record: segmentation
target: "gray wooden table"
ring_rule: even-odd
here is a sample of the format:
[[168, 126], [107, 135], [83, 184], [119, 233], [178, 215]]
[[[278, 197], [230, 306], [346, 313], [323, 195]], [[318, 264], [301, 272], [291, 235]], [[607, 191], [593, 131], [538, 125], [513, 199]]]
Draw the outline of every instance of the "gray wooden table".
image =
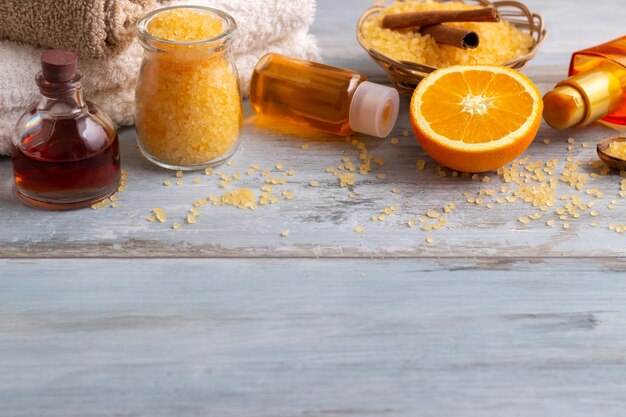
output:
[[[21, 207], [12, 197], [10, 160], [0, 159], [0, 416], [275, 416], [623, 416], [626, 405], [626, 236], [608, 228], [626, 224], [625, 200], [619, 196], [621, 178], [614, 174], [592, 178], [581, 192], [561, 182], [558, 195], [579, 193], [585, 201], [592, 199], [585, 189], [601, 190], [594, 209], [599, 215], [568, 219], [568, 230], [552, 209], [527, 225], [516, 219], [538, 211], [524, 202], [471, 204], [466, 198], [504, 185], [497, 174], [489, 173], [490, 183], [440, 174], [410, 134], [406, 100], [394, 134], [399, 143], [357, 136], [372, 154], [386, 161], [367, 176], [357, 176], [355, 185], [343, 188], [326, 167], [340, 165], [345, 156], [357, 161], [359, 150], [339, 139], [272, 132], [249, 121], [233, 165], [220, 167], [227, 175], [242, 174], [229, 188], [249, 187], [259, 194], [267, 176], [245, 174], [253, 163], [271, 171], [269, 177], [288, 180], [271, 191], [280, 201], [253, 211], [221, 206], [202, 205], [196, 225], [184, 222], [194, 200], [223, 193], [218, 175], [186, 174], [179, 186], [174, 176], [139, 158], [132, 129], [121, 130], [123, 163], [128, 172], [127, 190], [119, 195], [119, 207], [51, 214]], [[570, 51], [623, 35], [626, 9], [620, 0], [596, 0], [593, 9], [572, 6], [571, 0], [526, 2], [545, 17], [550, 34], [540, 54], [525, 71], [544, 92], [564, 75]], [[383, 73], [356, 44], [353, 27], [367, 0], [321, 1], [313, 31], [318, 37], [328, 63], [364, 71], [372, 80], [385, 81]], [[557, 131], [544, 126], [527, 154], [534, 160], [558, 159], [560, 171], [569, 155], [576, 161], [594, 158], [595, 141], [614, 132], [598, 124], [583, 130]], [[422, 231], [420, 217], [451, 202], [457, 205], [441, 231]], [[153, 207], [163, 208], [169, 217], [165, 224], [145, 221]], [[392, 205], [396, 210], [383, 222], [370, 220]], [[288, 201], [280, 193], [292, 189], [295, 197]], [[419, 158], [427, 162], [423, 172], [415, 168]], [[599, 172], [585, 164], [580, 172]]]

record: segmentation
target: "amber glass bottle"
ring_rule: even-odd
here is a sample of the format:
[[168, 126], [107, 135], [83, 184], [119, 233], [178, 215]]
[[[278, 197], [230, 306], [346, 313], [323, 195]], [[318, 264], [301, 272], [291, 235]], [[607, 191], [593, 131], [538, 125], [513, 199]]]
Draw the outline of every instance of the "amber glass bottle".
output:
[[119, 142], [115, 127], [109, 117], [97, 106], [83, 99], [81, 87], [82, 75], [76, 68], [77, 56], [72, 53], [60, 50], [53, 50], [42, 53], [42, 71], [35, 77], [42, 96], [22, 115], [18, 122], [12, 144], [12, 160], [15, 180], [14, 187], [15, 194], [22, 203], [39, 208], [58, 210], [82, 208], [107, 197], [116, 191], [121, 178], [120, 169]]
[[342, 136], [346, 136], [356, 132], [382, 137], [387, 136], [393, 128], [398, 115], [399, 97], [397, 89], [369, 82], [364, 75], [357, 72], [276, 54], [268, 54], [260, 59], [256, 66], [251, 80], [250, 95], [251, 105], [258, 114], [282, 121]]

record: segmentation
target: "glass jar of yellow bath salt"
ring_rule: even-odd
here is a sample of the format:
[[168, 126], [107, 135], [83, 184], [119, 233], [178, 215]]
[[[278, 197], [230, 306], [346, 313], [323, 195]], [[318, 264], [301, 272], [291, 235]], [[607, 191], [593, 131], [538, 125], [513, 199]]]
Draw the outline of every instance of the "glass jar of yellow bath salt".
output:
[[242, 104], [238, 75], [230, 50], [236, 23], [230, 15], [212, 8], [199, 6], [176, 6], [154, 10], [139, 21], [137, 27], [140, 42], [144, 49], [144, 57], [136, 89], [136, 128], [139, 147], [146, 158], [165, 168], [180, 170], [195, 170], [217, 165], [225, 161], [235, 153], [242, 124]]

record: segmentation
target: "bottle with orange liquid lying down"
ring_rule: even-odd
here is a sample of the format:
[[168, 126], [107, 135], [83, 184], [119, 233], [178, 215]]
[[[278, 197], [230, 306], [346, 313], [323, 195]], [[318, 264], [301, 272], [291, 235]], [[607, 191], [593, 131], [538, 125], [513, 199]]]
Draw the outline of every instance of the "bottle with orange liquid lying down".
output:
[[574, 53], [570, 63], [569, 78], [557, 84], [556, 88], [544, 95], [544, 119], [551, 126], [557, 128], [563, 128], [583, 126], [600, 119], [606, 122], [619, 125], [626, 125], [626, 36], [610, 42]]
[[365, 76], [357, 72], [275, 54], [268, 54], [261, 58], [255, 68], [251, 79], [250, 96], [251, 105], [258, 114], [304, 127], [311, 128], [341, 136], [347, 136], [357, 132], [379, 137], [385, 137], [391, 132], [397, 119], [399, 106], [399, 93], [393, 88], [377, 84], [367, 81]]

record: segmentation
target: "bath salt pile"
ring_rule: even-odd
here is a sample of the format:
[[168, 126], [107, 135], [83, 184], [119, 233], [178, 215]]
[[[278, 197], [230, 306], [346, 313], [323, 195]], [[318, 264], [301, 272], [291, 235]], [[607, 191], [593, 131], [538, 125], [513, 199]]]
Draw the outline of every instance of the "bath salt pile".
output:
[[[96, 44], [101, 37], [92, 35], [94, 45], [71, 45], [72, 38], [54, 33], [42, 33], [52, 29], [41, 26], [31, 39], [39, 40], [31, 44], [9, 40], [16, 38], [6, 26], [0, 33], [0, 71], [4, 74], [0, 81], [0, 155], [8, 155], [10, 151], [10, 140], [15, 124], [28, 105], [34, 101], [39, 93], [33, 80], [38, 70], [41, 51], [47, 48], [83, 49], [87, 51], [97, 51], [80, 56], [78, 66], [85, 75], [84, 98], [99, 104], [117, 125], [132, 125], [134, 121], [134, 92], [143, 54], [143, 50], [136, 40], [133, 32], [133, 40], [120, 52], [109, 56], [110, 50]], [[129, 0], [125, 0], [115, 3], [121, 8], [127, 2], [129, 11], [125, 14], [134, 29], [135, 20], [156, 7], [190, 4], [214, 7], [233, 15], [239, 30], [232, 49], [241, 80], [242, 91], [246, 94], [253, 69], [259, 58], [270, 51], [309, 60], [319, 60], [319, 52], [315, 38], [308, 33], [315, 14], [315, 0], [227, 0], [195, 1], [187, 0], [138, 2]], [[16, 5], [15, 9], [3, 10], [3, 15], [11, 14], [17, 20], [29, 20], [34, 13], [43, 20], [67, 19], [69, 25], [74, 24], [69, 20], [103, 19], [91, 30], [105, 32], [108, 24], [115, 25], [106, 12], [109, 2], [104, 0], [94, 0], [94, 9], [78, 10], [72, 14], [63, 13], [62, 8], [39, 7], [48, 0], [35, 0], [26, 4]], [[101, 52], [106, 58], [93, 58]], [[118, 9], [115, 16], [123, 16]], [[24, 13], [24, 19], [19, 19], [20, 13]], [[138, 4], [142, 6], [142, 10], [137, 10]]]

